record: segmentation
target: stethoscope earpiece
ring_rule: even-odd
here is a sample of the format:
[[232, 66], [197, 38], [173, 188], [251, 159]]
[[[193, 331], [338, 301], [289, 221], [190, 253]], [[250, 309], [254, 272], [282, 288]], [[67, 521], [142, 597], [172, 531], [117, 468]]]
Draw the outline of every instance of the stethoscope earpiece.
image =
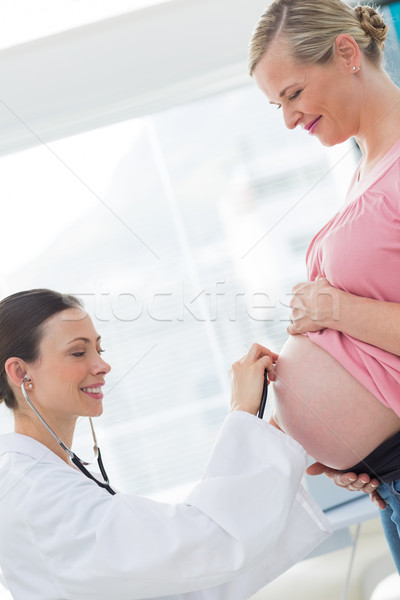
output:
[[[28, 381], [26, 382], [31, 382], [31, 379], [27, 373], [24, 375], [23, 382]], [[32, 389], [33, 387], [32, 383], [29, 383], [28, 386], [29, 389]], [[22, 384], [21, 385], [22, 387]]]

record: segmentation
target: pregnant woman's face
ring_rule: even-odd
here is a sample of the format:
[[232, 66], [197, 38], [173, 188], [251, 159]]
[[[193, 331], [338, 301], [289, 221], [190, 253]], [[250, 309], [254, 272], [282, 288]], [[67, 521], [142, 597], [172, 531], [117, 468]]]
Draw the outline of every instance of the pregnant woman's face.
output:
[[[300, 63], [292, 58], [284, 40], [279, 39], [272, 44], [255, 69], [253, 75], [257, 85], [266, 96], [270, 102], [282, 110], [285, 123], [289, 130], [301, 125], [309, 134], [317, 136], [323, 145], [330, 146], [343, 142], [352, 136], [357, 136], [360, 126], [359, 117], [360, 113], [361, 89], [353, 63], [343, 59], [340, 53], [336, 53], [331, 61], [325, 65]], [[346, 39], [351, 36], [338, 36]]]

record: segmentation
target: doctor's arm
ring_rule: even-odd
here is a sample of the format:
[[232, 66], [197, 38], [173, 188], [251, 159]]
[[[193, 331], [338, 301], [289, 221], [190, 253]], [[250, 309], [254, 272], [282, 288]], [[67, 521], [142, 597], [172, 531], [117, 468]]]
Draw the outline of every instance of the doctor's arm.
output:
[[[132, 600], [186, 593], [221, 585], [250, 570], [269, 554], [272, 566], [276, 548], [283, 545], [288, 555], [288, 567], [329, 535], [329, 526], [320, 511], [306, 499], [299, 507], [296, 499], [306, 463], [305, 452], [297, 443], [252, 414], [256, 412], [260, 398], [265, 367], [271, 370], [275, 355], [265, 353], [263, 347], [252, 347], [252, 351], [233, 367], [232, 413], [224, 422], [207, 465], [203, 480], [197, 484], [184, 502], [174, 505], [156, 502], [145, 498], [123, 494], [109, 495], [92, 482], [71, 470], [62, 469], [35, 479], [26, 500], [26, 525], [63, 598], [79, 598], [83, 600]], [[294, 514], [295, 506], [302, 511], [301, 523], [307, 518], [306, 535], [299, 536], [296, 553], [282, 536]], [[263, 568], [263, 582], [272, 574]], [[279, 570], [274, 566], [275, 577]]]
[[292, 324], [286, 330], [293, 335], [317, 331], [327, 328], [342, 332], [356, 339], [378, 347], [400, 357], [400, 303], [388, 302], [358, 296], [331, 286], [325, 278], [319, 276], [315, 281], [296, 284], [292, 290], [293, 294], [290, 303]]

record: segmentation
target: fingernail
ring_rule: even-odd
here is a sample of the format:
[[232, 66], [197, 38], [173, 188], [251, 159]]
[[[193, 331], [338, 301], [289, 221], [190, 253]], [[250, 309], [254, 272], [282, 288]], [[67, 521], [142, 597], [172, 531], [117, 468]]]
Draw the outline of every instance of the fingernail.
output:
[[376, 488], [378, 487], [378, 484], [371, 484], [371, 487]]
[[349, 478], [349, 482], [351, 482], [351, 483], [357, 480], [357, 478]]

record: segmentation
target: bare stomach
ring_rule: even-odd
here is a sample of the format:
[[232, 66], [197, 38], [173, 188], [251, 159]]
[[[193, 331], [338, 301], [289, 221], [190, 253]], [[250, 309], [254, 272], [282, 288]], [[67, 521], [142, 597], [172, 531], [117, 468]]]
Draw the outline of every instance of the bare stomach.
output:
[[290, 336], [279, 356], [276, 368], [276, 380], [274, 384], [274, 418], [279, 427], [302, 445], [310, 456], [328, 466], [339, 469], [346, 469], [356, 464], [363, 459], [384, 441], [400, 430], [400, 419], [392, 410], [387, 408], [356, 380], [327, 352], [315, 344], [305, 335]]

